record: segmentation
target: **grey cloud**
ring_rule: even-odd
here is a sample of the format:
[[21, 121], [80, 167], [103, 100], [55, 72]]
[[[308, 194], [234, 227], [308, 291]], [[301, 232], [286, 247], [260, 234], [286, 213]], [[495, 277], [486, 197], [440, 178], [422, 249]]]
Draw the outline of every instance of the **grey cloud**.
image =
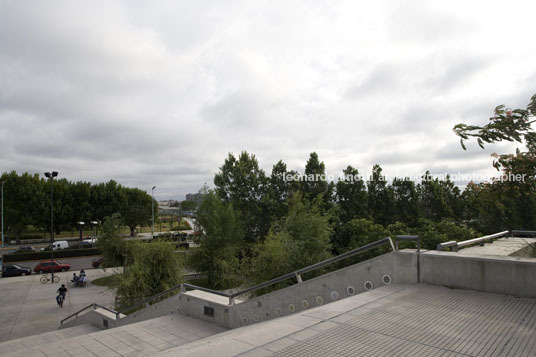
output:
[[[297, 4], [204, 1], [200, 3], [168, 1], [149, 4], [141, 1], [100, 2], [89, 4], [54, 0], [50, 1], [0, 1], [0, 169], [43, 173], [54, 168], [66, 179], [99, 182], [114, 179], [124, 185], [148, 189], [157, 184], [157, 198], [179, 198], [211, 181], [229, 152], [239, 154], [243, 149], [256, 155], [267, 173], [280, 158], [292, 169], [303, 170], [310, 152], [316, 151], [332, 172], [338, 173], [349, 164], [366, 173], [376, 161], [387, 170], [470, 167], [488, 167], [490, 160], [478, 151], [463, 153], [450, 129], [456, 122], [485, 122], [496, 104], [525, 106], [532, 90], [534, 49], [526, 48], [522, 60], [504, 50], [499, 57], [487, 43], [479, 44], [491, 29], [484, 23], [469, 24], [466, 19], [484, 14], [495, 24], [503, 13], [485, 13], [494, 6], [476, 10], [454, 3], [444, 12], [432, 4], [408, 1], [397, 7], [380, 4], [357, 21], [355, 15], [365, 13], [355, 2], [328, 4], [321, 2]], [[529, 21], [518, 21], [519, 28], [502, 28], [501, 34], [530, 43]]]

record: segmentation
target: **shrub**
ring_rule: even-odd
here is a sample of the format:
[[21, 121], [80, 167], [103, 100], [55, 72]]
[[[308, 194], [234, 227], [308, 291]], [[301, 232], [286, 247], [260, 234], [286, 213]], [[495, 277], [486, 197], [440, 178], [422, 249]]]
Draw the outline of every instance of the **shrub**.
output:
[[[29, 260], [43, 260], [50, 259], [51, 255], [51, 251], [39, 251], [37, 252], [32, 252], [12, 254], [7, 254], [3, 256], [3, 263]], [[68, 249], [58, 250], [54, 251], [53, 255], [54, 259], [85, 256], [100, 255], [102, 251], [98, 248], [87, 248], [83, 249]]]

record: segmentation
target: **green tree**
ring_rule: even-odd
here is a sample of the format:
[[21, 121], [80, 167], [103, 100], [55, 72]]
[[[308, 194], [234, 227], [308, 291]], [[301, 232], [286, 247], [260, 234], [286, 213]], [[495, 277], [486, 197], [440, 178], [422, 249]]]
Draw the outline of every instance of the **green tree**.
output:
[[524, 150], [518, 149], [512, 154], [491, 154], [494, 158], [493, 165], [497, 170], [503, 170], [500, 179], [485, 186], [473, 186], [465, 196], [471, 198], [473, 204], [478, 204], [476, 197], [488, 202], [493, 197], [489, 212], [468, 209], [479, 216], [473, 219], [478, 222], [480, 228], [487, 232], [497, 227], [504, 228], [508, 227], [504, 221], [508, 218], [510, 227], [515, 226], [529, 229], [536, 226], [536, 133], [532, 128], [536, 114], [536, 93], [530, 100], [526, 109], [511, 109], [501, 105], [495, 108], [494, 114], [489, 120], [488, 124], [481, 126], [475, 125], [457, 124], [453, 130], [459, 136], [462, 148], [466, 149], [464, 141], [475, 138], [482, 149], [487, 144], [505, 141], [522, 143], [526, 146]]
[[[130, 230], [130, 234], [133, 238], [135, 234], [135, 230], [138, 225], [142, 226], [149, 223], [152, 218], [152, 197], [145, 192], [136, 188], [121, 188], [125, 200], [121, 205], [121, 215], [124, 221], [124, 224], [128, 226]], [[155, 211], [156, 214], [157, 209]]]
[[104, 218], [102, 229], [103, 233], [97, 242], [97, 247], [101, 249], [104, 257], [103, 266], [106, 267], [114, 267], [125, 266], [128, 260], [128, 256], [127, 243], [120, 233], [122, 218], [119, 213], [114, 213], [113, 215]]
[[382, 173], [382, 168], [378, 165], [374, 165], [372, 171], [370, 178], [367, 183], [368, 195], [368, 210], [370, 215], [377, 224], [386, 225], [393, 222], [393, 193]]
[[131, 258], [128, 268], [121, 274], [116, 277], [117, 294], [121, 299], [121, 308], [129, 306], [132, 302], [158, 294], [182, 282], [182, 262], [179, 254], [174, 253], [175, 247], [173, 243], [163, 241], [147, 243], [137, 242], [132, 241], [128, 243], [127, 248], [129, 252], [128, 254]]
[[197, 207], [197, 203], [195, 201], [191, 201], [185, 200], [180, 203], [180, 207], [182, 211], [195, 211]]
[[366, 186], [357, 169], [353, 168], [352, 166], [348, 166], [343, 172], [343, 177], [338, 180], [336, 184], [336, 197], [340, 212], [340, 219], [344, 224], [354, 218], [364, 218], [368, 216], [368, 210]]
[[71, 216], [69, 220], [70, 224], [69, 228], [76, 227], [77, 222], [82, 221], [86, 223], [97, 219], [100, 217], [93, 217], [91, 203], [91, 191], [92, 187], [89, 182], [78, 182], [70, 184], [70, 196], [72, 200], [71, 204], [72, 210]]
[[290, 200], [289, 212], [281, 225], [275, 224], [272, 228], [266, 240], [257, 244], [254, 250], [256, 254], [252, 259], [250, 275], [254, 283], [258, 283], [307, 266], [329, 258], [331, 254], [331, 248], [330, 237], [332, 233], [332, 228], [329, 222], [329, 217], [321, 213], [321, 201], [310, 202], [298, 192], [294, 194]]
[[476, 237], [479, 233], [474, 230], [457, 224], [451, 220], [445, 219], [437, 222], [426, 219], [419, 219], [418, 226], [412, 229], [412, 234], [420, 235], [421, 241], [421, 245], [423, 249], [435, 250], [438, 243], [446, 242], [451, 240], [462, 241]]
[[300, 186], [300, 182], [293, 179], [298, 174], [294, 171], [288, 171], [285, 163], [280, 160], [274, 165], [266, 187], [266, 194], [264, 197], [264, 205], [270, 218], [270, 222], [272, 223], [284, 217], [288, 214], [289, 204], [289, 200], [293, 193], [298, 191]]
[[31, 224], [41, 226], [48, 222], [48, 228], [50, 225], [50, 195], [45, 195], [44, 188], [44, 182], [40, 179], [38, 174], [32, 175], [25, 173], [19, 175], [14, 171], [2, 175], [1, 180], [4, 184], [4, 223], [6, 226], [6, 232], [11, 233], [14, 237], [17, 243], [20, 244], [20, 238], [27, 226]]
[[403, 179], [395, 178], [391, 186], [393, 194], [394, 212], [395, 221], [404, 223], [411, 226], [415, 226], [420, 215], [419, 198], [414, 182], [408, 179]]
[[196, 224], [198, 224], [196, 230], [203, 233], [199, 239], [200, 247], [194, 250], [190, 257], [189, 264], [195, 271], [207, 273], [208, 279], [209, 286], [218, 287], [225, 287], [236, 280], [236, 273], [238, 269], [240, 249], [242, 246], [244, 238], [244, 231], [240, 223], [231, 203], [224, 203], [214, 192], [210, 191], [203, 198], [202, 202], [198, 210]]
[[304, 178], [301, 182], [301, 190], [306, 198], [312, 201], [319, 196], [321, 196], [325, 203], [329, 203], [332, 192], [330, 192], [325, 170], [325, 163], [320, 162], [316, 152], [312, 152], [305, 166]]
[[239, 213], [245, 229], [245, 237], [248, 242], [255, 242], [264, 238], [269, 229], [270, 223], [269, 217], [264, 215], [264, 198], [266, 191], [267, 178], [263, 170], [259, 168], [258, 162], [254, 155], [250, 155], [245, 151], [240, 154], [238, 160], [230, 153], [219, 171], [215, 176], [214, 181], [216, 188], [216, 193], [220, 199], [227, 203], [232, 203], [233, 208]]
[[440, 180], [437, 178], [432, 178], [431, 174], [428, 171], [423, 175], [422, 180], [417, 189], [418, 191], [422, 215], [427, 219], [438, 221], [445, 219], [460, 219], [463, 207], [460, 197], [460, 191], [450, 179], [448, 176], [445, 180]]

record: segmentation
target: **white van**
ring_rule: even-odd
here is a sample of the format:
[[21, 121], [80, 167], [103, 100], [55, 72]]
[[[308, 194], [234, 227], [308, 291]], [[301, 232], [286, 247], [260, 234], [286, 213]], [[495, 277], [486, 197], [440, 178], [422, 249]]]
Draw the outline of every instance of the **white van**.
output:
[[68, 242], [66, 241], [55, 241], [52, 246], [53, 248], [53, 250], [64, 249], [68, 249], [69, 247]]

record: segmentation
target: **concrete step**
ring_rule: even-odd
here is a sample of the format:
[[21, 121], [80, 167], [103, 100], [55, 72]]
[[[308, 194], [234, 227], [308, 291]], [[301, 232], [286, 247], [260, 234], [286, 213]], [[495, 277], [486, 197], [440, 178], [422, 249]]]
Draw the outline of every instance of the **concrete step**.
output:
[[[43, 343], [38, 345], [34, 344], [23, 349], [0, 353], [4, 357], [51, 356], [57, 357], [80, 356], [145, 356], [150, 355], [173, 348], [226, 331], [226, 329], [203, 321], [177, 314], [172, 314], [166, 316], [127, 325], [107, 330], [91, 331], [83, 335], [78, 335], [66, 340]], [[71, 329], [60, 330], [67, 331]]]
[[50, 332], [40, 334], [7, 341], [0, 343], [0, 355], [2, 356], [9, 353], [17, 351], [21, 351], [33, 348], [40, 345], [45, 345], [51, 343], [57, 343], [61, 341], [74, 338], [81, 335], [86, 335], [93, 332], [100, 331], [98, 328], [88, 324], [85, 324], [62, 330], [57, 330]]

